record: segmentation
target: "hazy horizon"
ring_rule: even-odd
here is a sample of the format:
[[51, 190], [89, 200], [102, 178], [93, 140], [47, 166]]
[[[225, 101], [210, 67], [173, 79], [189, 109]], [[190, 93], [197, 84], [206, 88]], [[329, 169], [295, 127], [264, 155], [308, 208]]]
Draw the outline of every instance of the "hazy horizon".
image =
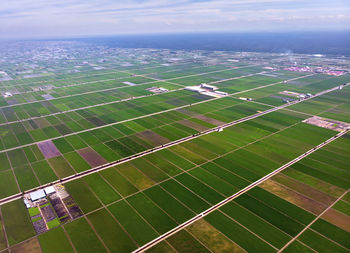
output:
[[48, 38], [0, 40], [1, 43], [16, 43], [16, 41], [30, 41], [38, 43], [42, 41], [79, 41], [91, 44], [117, 48], [148, 48], [178, 50], [198, 50], [248, 52], [292, 53], [305, 54], [350, 55], [350, 31], [337, 32], [334, 31], [330, 32], [251, 32], [229, 33], [211, 32], [213, 33], [170, 33], [122, 35], [91, 36], [67, 37], [54, 37]]
[[324, 0], [318, 1], [262, 0], [183, 0], [174, 2], [169, 0], [128, 0], [120, 3], [109, 0], [89, 0], [85, 1], [79, 0], [57, 0], [43, 1], [18, 0], [4, 3], [0, 6], [0, 39], [33, 38], [97, 36], [140, 34], [185, 33], [212, 32], [271, 32], [294, 31], [337, 31], [350, 30], [350, 3], [344, 0], [328, 1]]

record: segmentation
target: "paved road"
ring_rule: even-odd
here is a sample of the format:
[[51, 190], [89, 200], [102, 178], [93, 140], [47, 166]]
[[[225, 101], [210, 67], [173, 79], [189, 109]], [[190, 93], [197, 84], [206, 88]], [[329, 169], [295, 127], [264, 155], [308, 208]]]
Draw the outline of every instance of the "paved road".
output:
[[[253, 119], [272, 112], [282, 109], [291, 105], [299, 103], [327, 93], [339, 88], [337, 87], [315, 94], [313, 97], [301, 100], [296, 100], [291, 103], [285, 104], [281, 106], [272, 108], [244, 118], [237, 120], [231, 122], [190, 136], [156, 147], [116, 161], [108, 163], [104, 165], [87, 170], [49, 183], [29, 190], [22, 193], [20, 193], [4, 198], [0, 200], [0, 205], [13, 201], [22, 197], [24, 193], [29, 193], [42, 188], [58, 183], [66, 183], [77, 179], [96, 172], [124, 163], [157, 151], [168, 148], [201, 136], [212, 133], [231, 126]], [[344, 134], [343, 132], [339, 134]], [[350, 83], [346, 84], [349, 85]]]
[[[236, 67], [232, 67], [219, 70], [206, 72], [202, 73], [194, 74], [178, 77], [166, 79], [157, 79], [143, 75], [134, 75], [136, 76], [145, 77], [143, 78], [153, 79], [153, 81], [146, 82], [135, 85], [135, 86], [139, 86], [144, 85], [160, 82], [169, 82], [177, 79], [196, 76], [199, 76], [207, 74], [221, 72], [229, 70], [233, 70], [241, 68], [245, 68], [254, 66], [258, 66], [256, 65], [246, 65], [248, 66]], [[50, 101], [59, 99], [64, 98], [72, 97], [89, 94], [114, 90], [130, 87], [131, 86], [125, 85], [127, 86], [121, 86], [112, 88], [97, 90], [89, 91], [77, 94], [69, 95], [67, 95], [55, 98], [48, 100], [41, 100], [28, 102], [18, 103], [19, 104], [1, 106], [0, 108], [5, 108], [12, 107], [29, 104], [37, 103], [45, 101]], [[115, 78], [113, 79], [108, 79], [96, 81], [87, 82], [84, 84], [93, 83], [107, 81], [112, 81], [117, 79]], [[125, 72], [129, 74], [133, 74], [132, 73], [125, 71], [118, 71], [121, 72]], [[182, 86], [184, 85], [176, 84], [175, 85]], [[171, 82], [173, 85], [174, 83]], [[126, 78], [128, 77], [123, 77]]]
[[[154, 94], [150, 94], [133, 97], [129, 97], [124, 99], [117, 100], [103, 103], [81, 107], [74, 109], [67, 110], [43, 115], [39, 116], [31, 117], [19, 120], [2, 123], [0, 123], [0, 126], [31, 120], [42, 118], [50, 116], [53, 116], [66, 113], [82, 110], [96, 107], [101, 106], [133, 100], [142, 98], [150, 96], [160, 95], [164, 93], [152, 93]], [[235, 77], [234, 78], [219, 80], [221, 81], [216, 81], [215, 83], [219, 82], [223, 82], [229, 80], [239, 79], [248, 77], [260, 74], [261, 72], [257, 73], [255, 73], [247, 75]], [[186, 89], [181, 85], [170, 82], [166, 80], [162, 80], [160, 81], [166, 82], [177, 85], [183, 87], [181, 88], [180, 88], [168, 91], [167, 93], [172, 92], [183, 90]], [[130, 87], [131, 86], [121, 86], [123, 87], [119, 87], [108, 89], [96, 91], [92, 91], [91, 93], [97, 92], [101, 92], [113, 89], [118, 89]], [[136, 85], [134, 86], [138, 86], [153, 83], [159, 81], [152, 81], [150, 82], [144, 83]], [[82, 93], [80, 94], [72, 95], [68, 95], [68, 97], [85, 94], [87, 93]], [[36, 101], [34, 102], [28, 102], [30, 103], [43, 102], [45, 101]], [[17, 104], [12, 106], [22, 105], [28, 103], [21, 103], [23, 104]], [[67, 96], [63, 96], [61, 97], [55, 98], [55, 99], [59, 99]], [[49, 102], [54, 99], [49, 99]], [[4, 106], [7, 107], [11, 107], [9, 106]], [[5, 107], [1, 107], [0, 109], [3, 108]], [[207, 83], [210, 84], [212, 83]]]
[[350, 131], [350, 128], [345, 131], [341, 132], [322, 143], [309, 150], [303, 154], [287, 163], [265, 176], [246, 187], [215, 205], [201, 213], [197, 215], [191, 219], [183, 223], [146, 244], [132, 252], [135, 253], [143, 252], [149, 249], [163, 240], [178, 232], [184, 228], [192, 224], [207, 215], [218, 209], [232, 200], [236, 198], [245, 193], [256, 186], [272, 177], [297, 162], [301, 160], [312, 153], [328, 144], [333, 141], [342, 136]]
[[330, 205], [324, 210], [311, 222], [294, 237], [279, 250], [278, 251], [277, 253], [283, 252], [288, 246], [292, 243], [301, 235], [307, 230], [323, 215], [330, 209], [339, 201], [348, 193], [350, 192], [350, 190], [347, 190], [340, 196]]
[[[56, 80], [59, 81], [71, 82], [71, 80], [82, 78], [92, 77], [102, 75], [118, 73], [123, 71], [125, 70], [121, 70], [117, 69], [115, 65], [112, 64], [112, 67], [107, 67], [106, 68], [100, 71], [109, 71], [110, 69], [110, 72], [97, 73], [87, 74], [89, 75], [74, 76], [69, 78], [61, 79]], [[7, 85], [3, 86], [1, 80], [0, 83], [0, 89], [6, 88], [7, 86], [11, 88], [17, 87], [18, 86], [33, 85], [43, 83], [49, 83], [55, 81], [54, 79], [48, 79], [50, 80], [46, 80], [24, 83], [20, 84], [16, 84], [9, 86]], [[70, 85], [56, 87], [55, 89], [63, 88], [78, 85], [98, 82], [105, 81], [107, 80], [100, 80], [96, 81], [92, 81], [88, 82], [77, 83]], [[142, 70], [163, 67], [167, 67], [161, 65], [157, 66], [147, 67], [138, 69], [132, 69], [129, 71], [137, 71]], [[168, 67], [174, 67], [181, 66], [194, 63], [195, 62], [190, 61], [188, 62], [184, 62], [176, 64], [172, 64], [172, 65]], [[79, 72], [79, 74], [83, 74], [87, 72], [91, 72], [91, 70], [86, 70], [88, 71], [83, 71]], [[24, 92], [16, 93], [17, 94], [28, 93], [33, 92], [37, 92], [35, 91], [26, 91], [28, 92]], [[54, 77], [58, 77], [59, 75], [53, 73], [53, 75], [47, 77], [50, 77], [48, 78]], [[165, 72], [180, 70], [178, 69], [174, 69], [176, 70], [170, 69], [172, 70], [165, 71], [160, 73], [167, 73]], [[202, 66], [192, 67], [191, 69], [200, 68], [204, 66]], [[121, 78], [125, 78], [125, 76], [123, 77], [119, 77]], [[18, 79], [14, 79], [13, 81], [15, 81]], [[118, 67], [123, 67], [121, 66], [116, 66]], [[157, 73], [159, 72], [155, 72], [153, 73]], [[71, 68], [66, 68], [69, 69]]]
[[[141, 74], [134, 74], [132, 71], [136, 69], [132, 69], [130, 73], [130, 71], [121, 70], [117, 70], [109, 72], [95, 74], [83, 76], [73, 77], [70, 79], [61, 79], [57, 81], [62, 81], [71, 82], [72, 79], [84, 78], [93, 77], [101, 75], [107, 75], [111, 74], [122, 73], [121, 72], [129, 74], [130, 76], [126, 76], [118, 77], [110, 79], [104, 79], [92, 81], [82, 82], [63, 86], [59, 86], [52, 88], [52, 90], [63, 89], [63, 88], [79, 86], [81, 85], [109, 81], [123, 79], [130, 77], [132, 75], [134, 77], [140, 76], [145, 77], [151, 79], [155, 79]], [[21, 86], [30, 85], [38, 83], [49, 83], [54, 81], [56, 80], [48, 80], [46, 81], [41, 81], [32, 83], [28, 83], [10, 86], [8, 87], [11, 88], [18, 86]], [[165, 71], [159, 72], [147, 73], [147, 75], [152, 74], [163, 73], [167, 73], [181, 70], [179, 69], [173, 69]], [[15, 93], [15, 95], [21, 94], [25, 94], [38, 92], [39, 91], [29, 90], [31, 91], [26, 91]], [[140, 70], [163, 67], [161, 66], [155, 66], [151, 67], [138, 69], [135, 70]], [[187, 62], [189, 63], [177, 64], [171, 65], [174, 66], [182, 66], [187, 64], [191, 64], [191, 62]], [[204, 66], [199, 66], [195, 67], [190, 68], [192, 69], [196, 69]], [[44, 100], [37, 100], [39, 101], [34, 101], [31, 103], [41, 101], [46, 101]], [[5, 87], [4, 86], [0, 86], [0, 90]], [[104, 91], [102, 90], [96, 90], [96, 92], [100, 91]], [[128, 87], [127, 84], [126, 86], [122, 86], [124, 87]], [[110, 69], [105, 69], [105, 70], [109, 70]]]
[[[173, 108], [153, 113], [148, 114], [133, 118], [128, 119], [121, 121], [116, 122], [95, 127], [83, 130], [52, 138], [49, 140], [53, 140], [73, 135], [98, 129], [106, 127], [123, 123], [139, 119], [156, 115], [188, 107], [215, 100], [220, 99], [220, 97], [216, 97], [191, 104], [189, 104]], [[266, 85], [257, 87], [242, 91], [229, 94], [226, 96], [233, 96], [242, 93], [251, 91], [268, 87], [274, 85], [282, 83], [284, 81], [278, 81], [280, 82], [273, 83]], [[37, 144], [43, 141], [45, 140], [42, 140], [42, 141], [34, 142], [15, 147], [2, 150], [0, 152], [1, 153], [17, 149], [17, 148], [21, 148], [33, 145], [33, 144]], [[287, 80], [289, 81], [294, 80], [306, 77], [307, 76], [302, 76], [304, 77], [300, 77]], [[51, 114], [49, 115], [45, 115], [48, 116], [53, 115]]]
[[[79, 108], [62, 111], [48, 114], [40, 116], [30, 117], [25, 119], [7, 122], [5, 123], [0, 123], [0, 126], [7, 125], [14, 123], [23, 122], [31, 120], [33, 120], [46, 117], [58, 115], [81, 110], [92, 108], [105, 105], [114, 104], [131, 100], [134, 100], [144, 98], [149, 96], [153, 96], [163, 94], [161, 93], [155, 93], [151, 94], [143, 95], [135, 97], [130, 97], [123, 99], [97, 104], [88, 106], [80, 107]], [[180, 89], [176, 89], [168, 91], [167, 93], [182, 90], [185, 88], [178, 88]], [[124, 88], [126, 87], [121, 87]]]

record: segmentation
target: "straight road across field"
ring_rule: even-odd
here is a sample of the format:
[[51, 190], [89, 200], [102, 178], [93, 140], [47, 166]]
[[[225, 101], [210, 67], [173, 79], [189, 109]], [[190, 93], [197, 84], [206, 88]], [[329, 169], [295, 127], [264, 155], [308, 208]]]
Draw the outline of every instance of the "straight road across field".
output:
[[[66, 183], [99, 171], [127, 162], [157, 151], [168, 148], [204, 135], [219, 131], [223, 129], [264, 115], [284, 108], [316, 97], [338, 89], [338, 86], [316, 94], [312, 97], [294, 101], [291, 103], [286, 104], [263, 111], [253, 115], [242, 118], [202, 132], [162, 145], [133, 155], [128, 157], [123, 158], [119, 160], [102, 165], [67, 177], [49, 183], [29, 190], [22, 193], [20, 193], [4, 198], [0, 200], [0, 205], [10, 202], [17, 199], [21, 198], [24, 193], [29, 193], [57, 183]], [[339, 134], [332, 138], [330, 139], [337, 137]], [[308, 154], [309, 151], [303, 155]], [[344, 135], [344, 132], [340, 134]], [[349, 85], [350, 83], [346, 84]]]
[[[178, 79], [196, 76], [199, 76], [207, 74], [216, 73], [225, 71], [251, 67], [258, 66], [256, 65], [246, 65], [248, 66], [236, 67], [227, 68], [220, 70], [212, 71], [201, 73], [182, 76], [173, 78], [165, 79], [157, 79], [143, 75], [134, 75], [137, 76], [142, 77], [150, 79], [153, 79], [153, 81], [146, 82], [135, 85], [135, 86], [139, 86], [144, 85], [160, 82], [167, 82], [178, 86], [182, 86], [183, 88], [183, 85], [178, 84], [171, 82], [170, 81]], [[62, 97], [53, 98], [48, 101], [51, 101], [64, 98], [72, 97], [89, 94], [110, 91], [129, 87], [131, 87], [127, 85], [125, 86], [116, 87], [112, 88], [104, 89], [89, 91], [77, 94], [61, 96]], [[23, 105], [31, 104], [45, 101], [47, 100], [38, 100], [40, 101], [35, 101], [19, 103], [18, 104], [1, 106], [0, 108], [6, 108]], [[84, 84], [116, 80], [115, 78], [113, 79], [108, 79], [96, 81], [87, 82]], [[132, 73], [125, 71], [119, 71], [121, 72], [125, 72], [129, 74], [133, 74]]]
[[279, 250], [278, 253], [282, 252], [292, 243], [296, 240], [307, 230], [323, 215], [328, 211], [338, 202], [348, 193], [350, 192], [350, 190], [347, 190], [340, 196], [330, 205], [324, 210], [302, 230], [294, 237]]
[[[128, 119], [112, 123], [99, 126], [67, 134], [53, 138], [49, 139], [52, 140], [58, 139], [60, 138], [69, 136], [83, 133], [102, 128], [119, 124], [124, 123], [131, 121], [148, 117], [160, 114], [177, 110], [208, 102], [216, 100], [223, 98], [221, 97], [217, 97], [213, 98], [194, 103], [176, 107], [169, 109], [153, 113], [151, 113], [133, 118]], [[237, 92], [223, 96], [224, 97], [229, 97], [242, 93], [260, 89], [283, 83], [283, 81], [273, 83], [253, 88], [242, 91]], [[20, 148], [22, 148], [33, 145], [33, 144], [37, 144], [43, 141], [42, 139], [41, 141], [35, 142], [14, 147], [3, 150], [0, 151], [0, 153], [6, 152]], [[311, 74], [311, 75], [304, 76], [290, 79], [288, 81], [296, 80], [310, 76], [315, 74]], [[337, 87], [324, 91], [327, 93], [335, 89], [337, 89]], [[293, 103], [296, 103], [309, 99], [308, 97], [307, 99], [294, 101]], [[291, 103], [287, 104], [282, 106], [288, 106], [293, 104]], [[320, 96], [317, 94], [312, 97]], [[276, 107], [277, 109], [280, 107]]]
[[[81, 110], [88, 109], [101, 106], [113, 104], [127, 101], [140, 99], [143, 98], [151, 96], [155, 96], [160, 95], [165, 93], [152, 93], [154, 94], [150, 94], [133, 97], [130, 97], [114, 101], [108, 102], [92, 105], [81, 107], [74, 109], [66, 110], [48, 114], [40, 116], [31, 117], [19, 120], [2, 123], [0, 123], [0, 126], [6, 125], [14, 123], [22, 122], [30, 120], [33, 120], [50, 116], [53, 116], [62, 114]], [[247, 75], [235, 77], [233, 78], [221, 80], [220, 82], [223, 82], [229, 80], [239, 79], [261, 74], [261, 72], [257, 73], [255, 73]], [[180, 91], [186, 89], [181, 85], [166, 81], [163, 81], [180, 86], [183, 88], [174, 89], [167, 92], [167, 93], [172, 92]], [[130, 86], [122, 86], [124, 87], [111, 88], [114, 89], [126, 88]], [[135, 86], [145, 85], [143, 84], [149, 84], [150, 82], [147, 82], [148, 83], [143, 83]], [[77, 94], [75, 95], [68, 95], [71, 96], [77, 96], [82, 94]], [[41, 101], [36, 101], [32, 103], [41, 102], [43, 101]], [[54, 98], [57, 99], [63, 98], [65, 97], [60, 97], [58, 98]], [[12, 105], [14, 106], [21, 105], [19, 104], [15, 104], [17, 105]], [[101, 90], [104, 91], [109, 90], [111, 89], [107, 89], [105, 90]], [[232, 95], [238, 94], [236, 93], [234, 94], [229, 94]], [[153, 81], [151, 82], [151, 83], [155, 82]], [[97, 91], [95, 92], [99, 92], [101, 91]], [[210, 84], [212, 83], [207, 83]], [[50, 101], [53, 99], [49, 100]]]
[[[306, 157], [312, 153], [337, 139], [346, 134], [350, 131], [350, 129], [348, 129], [342, 132], [341, 132], [322, 143], [309, 150], [298, 157], [285, 164], [277, 169], [256, 181], [234, 194], [199, 214], [194, 217], [162, 235], [139, 248], [132, 252], [135, 253], [144, 252], [160, 242], [173, 235], [181, 230], [197, 221], [228, 203], [234, 199], [238, 197], [247, 192], [253, 188], [277, 174]], [[313, 224], [309, 224], [310, 226]]]

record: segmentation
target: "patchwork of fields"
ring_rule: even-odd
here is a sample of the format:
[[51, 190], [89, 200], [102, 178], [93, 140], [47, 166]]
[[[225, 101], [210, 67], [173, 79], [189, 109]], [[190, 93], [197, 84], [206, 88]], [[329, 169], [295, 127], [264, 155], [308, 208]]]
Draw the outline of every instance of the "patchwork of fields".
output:
[[[350, 123], [350, 86], [333, 90], [319, 96], [316, 94], [350, 82], [350, 74], [336, 77], [315, 73], [290, 72], [283, 70], [283, 55], [258, 54], [253, 57], [232, 54], [239, 62], [226, 61], [228, 56], [206, 52], [202, 61], [195, 58], [189, 53], [179, 62], [167, 64], [162, 58], [154, 58], [145, 66], [138, 60], [121, 55], [118, 62], [112, 59], [98, 64], [104, 68], [99, 70], [86, 69], [76, 73], [67, 73], [61, 68], [59, 73], [25, 79], [21, 78], [0, 82], [0, 91], [11, 91], [14, 95], [0, 100], [0, 252], [131, 252], [158, 238], [157, 242], [146, 248], [149, 252], [349, 252], [350, 248], [350, 133], [332, 139], [338, 132], [308, 124], [302, 121], [315, 115]], [[27, 209], [21, 196], [50, 185], [62, 184], [69, 195], [71, 202], [54, 203], [51, 197], [37, 209]], [[264, 181], [215, 210], [211, 211], [166, 237], [161, 236], [207, 210], [329, 139], [330, 143]], [[212, 97], [183, 89], [201, 83], [211, 84], [229, 95], [220, 98]], [[33, 226], [33, 221], [45, 208], [54, 216], [46, 232], [37, 233]], [[295, 103], [286, 104], [281, 92], [286, 91], [313, 94], [309, 99], [294, 99]], [[73, 205], [79, 215], [62, 221], [53, 206], [70, 209]], [[162, 87], [169, 91], [164, 93], [151, 93], [149, 87]], [[226, 124], [245, 118], [244, 122], [221, 128]], [[133, 62], [123, 66], [120, 61]], [[206, 64], [215, 59], [216, 63]]]

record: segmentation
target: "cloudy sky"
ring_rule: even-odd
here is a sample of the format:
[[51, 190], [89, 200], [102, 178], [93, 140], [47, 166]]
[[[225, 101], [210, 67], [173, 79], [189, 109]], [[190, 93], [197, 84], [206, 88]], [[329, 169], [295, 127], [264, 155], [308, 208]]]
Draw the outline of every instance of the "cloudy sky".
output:
[[320, 30], [350, 30], [350, 0], [3, 0], [0, 5], [0, 38], [16, 38], [62, 36], [125, 34], [154, 33], [221, 31], [265, 31]]

